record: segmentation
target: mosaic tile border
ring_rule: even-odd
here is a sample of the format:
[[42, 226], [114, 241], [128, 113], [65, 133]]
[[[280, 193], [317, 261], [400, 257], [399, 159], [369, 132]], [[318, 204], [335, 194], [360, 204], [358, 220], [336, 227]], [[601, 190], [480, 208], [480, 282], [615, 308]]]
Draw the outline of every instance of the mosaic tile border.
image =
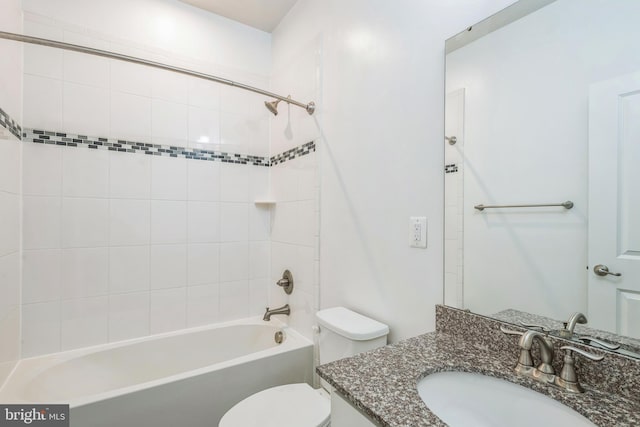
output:
[[275, 156], [271, 157], [270, 161], [271, 167], [285, 162], [311, 153], [316, 151], [315, 141], [311, 141], [289, 150], [283, 152]]
[[225, 163], [248, 164], [259, 166], [269, 166], [269, 159], [264, 157], [188, 148], [130, 141], [112, 138], [92, 137], [82, 135], [33, 129], [25, 129], [23, 133], [23, 141], [35, 143], [74, 147], [85, 147], [91, 149], [95, 149], [160, 156], [224, 162]]
[[14, 120], [0, 107], [0, 125], [8, 130], [18, 139], [21, 140], [22, 129], [20, 125]]
[[94, 149], [159, 156], [200, 160], [269, 167], [315, 152], [315, 141], [309, 142], [279, 154], [270, 158], [266, 157], [206, 150], [131, 141], [114, 138], [105, 138], [36, 129], [24, 129], [21, 139], [25, 142], [72, 147], [84, 147], [90, 149]]

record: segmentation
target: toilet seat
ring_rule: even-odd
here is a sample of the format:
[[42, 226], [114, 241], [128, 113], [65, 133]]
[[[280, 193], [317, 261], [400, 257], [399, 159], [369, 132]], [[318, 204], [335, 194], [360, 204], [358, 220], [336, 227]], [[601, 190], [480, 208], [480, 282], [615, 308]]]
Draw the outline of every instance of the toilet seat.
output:
[[317, 390], [304, 383], [290, 384], [267, 389], [248, 397], [231, 408], [223, 417], [219, 423], [219, 427], [324, 427], [329, 425], [330, 417], [330, 400], [325, 390]]

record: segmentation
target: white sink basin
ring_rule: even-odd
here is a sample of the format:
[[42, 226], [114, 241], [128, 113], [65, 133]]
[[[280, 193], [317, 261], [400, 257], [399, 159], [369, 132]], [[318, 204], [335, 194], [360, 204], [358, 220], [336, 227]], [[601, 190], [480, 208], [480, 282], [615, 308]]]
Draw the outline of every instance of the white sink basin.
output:
[[462, 372], [442, 372], [429, 375], [418, 382], [418, 391], [421, 398], [432, 412], [451, 427], [526, 427], [553, 426], [564, 427], [568, 426], [577, 427], [587, 426], [591, 427], [596, 426], [577, 412], [542, 394], [521, 386], [499, 379], [479, 374]]

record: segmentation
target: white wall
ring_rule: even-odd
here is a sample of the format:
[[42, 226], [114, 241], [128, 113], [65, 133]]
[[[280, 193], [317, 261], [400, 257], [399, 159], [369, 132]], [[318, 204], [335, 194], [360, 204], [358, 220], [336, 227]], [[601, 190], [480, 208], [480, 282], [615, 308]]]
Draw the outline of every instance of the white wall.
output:
[[[40, 144], [24, 142], [24, 230], [23, 357], [261, 314], [267, 304], [267, 286], [270, 275], [269, 211], [255, 207], [253, 201], [269, 192], [269, 169], [265, 167]], [[219, 85], [139, 66], [40, 47], [28, 47], [25, 51], [25, 127], [114, 139], [263, 156], [269, 156], [269, 118], [262, 97]], [[187, 6], [177, 1], [121, 1], [102, 6], [99, 2], [60, 1], [26, 0], [25, 31], [29, 34], [123, 52], [216, 74], [258, 86], [268, 87], [270, 35]]]
[[[20, 167], [21, 145], [18, 138], [6, 127], [0, 125], [0, 339], [0, 386], [4, 381], [20, 355], [20, 288], [21, 284], [20, 271], [20, 194], [21, 190]], [[1, 40], [0, 45], [0, 107], [5, 113], [5, 121], [8, 117], [19, 126], [22, 122], [22, 46], [18, 43]], [[11, 0], [3, 3], [0, 18], [0, 30], [20, 33], [22, 29], [22, 20], [21, 1]]]
[[[587, 311], [587, 200], [588, 98], [589, 84], [640, 69], [640, 52], [629, 41], [640, 38], [640, 31], [634, 21], [640, 12], [638, 2], [618, 1], [613, 2], [560, 0], [449, 55], [447, 61], [447, 91], [465, 87], [466, 103], [465, 120], [464, 237], [464, 307], [487, 315], [509, 307], [564, 320], [573, 311]], [[569, 212], [560, 208], [527, 210], [478, 212], [473, 209], [474, 204], [557, 203], [571, 199], [575, 205]]]
[[[316, 116], [322, 137], [320, 149], [320, 307], [343, 305], [390, 324], [392, 342], [434, 329], [434, 305], [442, 302], [443, 272], [442, 242], [443, 219], [444, 44], [446, 38], [509, 4], [510, 0], [429, 2], [372, 0], [322, 1], [300, 0], [273, 34], [273, 61], [278, 64], [319, 37], [322, 42], [322, 103]], [[428, 249], [410, 249], [408, 243], [408, 219], [418, 215], [427, 216], [429, 223]]]

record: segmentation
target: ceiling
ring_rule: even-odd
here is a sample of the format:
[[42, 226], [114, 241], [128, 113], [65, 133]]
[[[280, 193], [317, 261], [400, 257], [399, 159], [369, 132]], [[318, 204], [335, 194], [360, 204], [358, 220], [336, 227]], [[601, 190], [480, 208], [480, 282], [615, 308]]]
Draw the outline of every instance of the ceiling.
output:
[[267, 32], [272, 32], [296, 2], [298, 0], [181, 0], [183, 2], [242, 23]]

